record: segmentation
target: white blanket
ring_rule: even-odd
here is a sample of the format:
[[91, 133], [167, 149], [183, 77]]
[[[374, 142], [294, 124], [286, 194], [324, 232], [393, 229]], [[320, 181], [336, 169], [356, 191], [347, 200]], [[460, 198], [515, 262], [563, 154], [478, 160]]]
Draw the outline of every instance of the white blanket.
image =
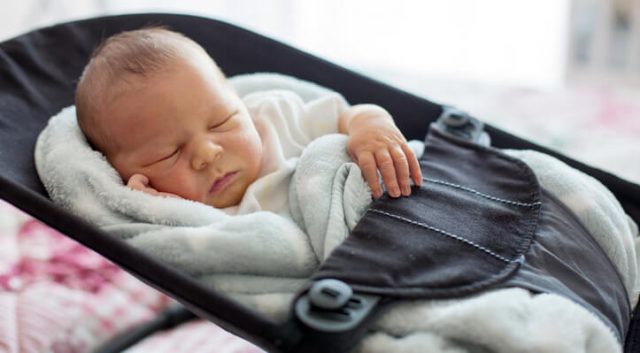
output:
[[[289, 192], [292, 220], [266, 211], [233, 217], [206, 205], [181, 199], [157, 197], [127, 188], [117, 174], [101, 154], [90, 149], [77, 125], [74, 108], [69, 107], [53, 118], [38, 139], [35, 155], [39, 175], [54, 202], [207, 284], [258, 310], [277, 319], [285, 317], [293, 294], [356, 224], [370, 202], [370, 194], [357, 166], [350, 161], [345, 151], [346, 137], [330, 134], [311, 143], [299, 160]], [[595, 316], [577, 304], [556, 295], [533, 295], [521, 289], [504, 289], [461, 300], [405, 302], [395, 307], [377, 321], [374, 332], [366, 338], [358, 349], [362, 352], [573, 352], [618, 352], [622, 349], [612, 332]], [[630, 300], [634, 301], [637, 295], [637, 228], [624, 213], [615, 198], [598, 182], [545, 155], [528, 151], [510, 151], [533, 168], [542, 185], [557, 196], [578, 215], [617, 266], [627, 287]], [[255, 75], [232, 80], [241, 91], [284, 85], [289, 88], [304, 87], [306, 94], [321, 94], [326, 91], [303, 82], [271, 75]]]

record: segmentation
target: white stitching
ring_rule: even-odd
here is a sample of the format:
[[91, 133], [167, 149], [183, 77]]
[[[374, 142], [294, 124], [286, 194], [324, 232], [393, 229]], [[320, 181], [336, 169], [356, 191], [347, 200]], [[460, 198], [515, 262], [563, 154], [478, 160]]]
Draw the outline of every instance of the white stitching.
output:
[[508, 204], [524, 207], [533, 207], [537, 206], [541, 204], [541, 202], [526, 203], [515, 201], [508, 200], [489, 195], [467, 187], [461, 185], [439, 180], [428, 178], [423, 177], [423, 180], [434, 183], [448, 186], [456, 188], [473, 193], [485, 198], [496, 201]]
[[518, 258], [510, 260], [490, 250], [485, 247], [474, 242], [454, 234], [437, 228], [423, 223], [419, 222], [400, 216], [393, 214], [377, 209], [370, 209], [367, 211], [378, 213], [406, 222], [440, 233], [447, 236], [472, 246], [497, 258], [502, 261], [508, 263], [521, 261]]

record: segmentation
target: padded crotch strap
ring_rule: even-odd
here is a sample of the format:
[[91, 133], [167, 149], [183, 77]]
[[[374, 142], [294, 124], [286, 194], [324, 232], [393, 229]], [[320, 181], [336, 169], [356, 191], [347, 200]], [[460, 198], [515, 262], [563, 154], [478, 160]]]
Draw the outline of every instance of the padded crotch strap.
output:
[[[541, 188], [533, 172], [526, 164], [493, 148], [480, 145], [455, 136], [433, 124], [426, 139], [424, 156], [420, 161], [423, 178], [423, 186], [413, 188], [411, 196], [394, 199], [386, 195], [375, 201], [346, 240], [336, 248], [315, 274], [308, 288], [301, 293], [300, 298], [308, 297], [308, 289], [320, 280], [335, 279], [348, 284], [355, 296], [375, 297], [378, 305], [368, 309], [368, 316], [358, 325], [344, 331], [314, 332], [313, 337], [330, 336], [333, 352], [347, 351], [354, 338], [364, 334], [366, 325], [385, 304], [399, 299], [434, 299], [459, 298], [490, 289], [518, 286], [539, 293], [546, 292], [562, 295], [582, 305], [597, 315], [623, 339], [627, 326], [629, 310], [624, 288], [612, 264], [571, 212]], [[331, 318], [334, 311], [311, 306], [312, 317]], [[344, 299], [338, 318], [349, 321], [348, 299]], [[300, 352], [313, 352], [302, 348]], [[567, 255], [567, 245], [572, 250]]]
[[407, 298], [451, 298], [473, 294], [505, 280], [516, 272], [522, 263], [534, 237], [540, 208], [540, 193], [536, 178], [526, 165], [495, 150], [446, 135], [436, 129], [431, 129], [426, 141], [425, 152], [420, 162], [424, 180], [422, 187], [413, 187], [412, 196], [393, 199], [386, 195], [375, 201], [345, 242], [335, 249], [316, 274], [314, 279], [335, 278], [350, 284], [356, 292]]
[[[387, 194], [375, 201], [346, 240], [336, 248], [316, 273], [308, 287], [301, 295], [298, 304], [305, 301], [313, 284], [323, 279], [336, 279], [348, 284], [353, 290], [358, 301], [369, 303], [366, 296], [381, 297], [374, 309], [369, 310], [366, 323], [386, 304], [397, 299], [455, 298], [473, 294], [497, 285], [515, 274], [522, 263], [534, 236], [540, 208], [540, 195], [537, 180], [529, 168], [521, 162], [491, 149], [446, 134], [432, 127], [426, 140], [425, 153], [420, 162], [424, 180], [422, 187], [413, 186], [411, 197], [389, 198]], [[311, 337], [325, 336], [332, 341], [332, 352], [346, 351], [360, 332], [364, 335], [363, 324], [341, 332], [320, 329], [331, 323], [321, 323]], [[297, 315], [305, 321], [320, 319], [324, 320], [341, 319], [334, 311], [312, 306], [307, 314]], [[342, 319], [348, 320], [348, 308], [341, 308]], [[309, 348], [298, 351], [313, 352]]]

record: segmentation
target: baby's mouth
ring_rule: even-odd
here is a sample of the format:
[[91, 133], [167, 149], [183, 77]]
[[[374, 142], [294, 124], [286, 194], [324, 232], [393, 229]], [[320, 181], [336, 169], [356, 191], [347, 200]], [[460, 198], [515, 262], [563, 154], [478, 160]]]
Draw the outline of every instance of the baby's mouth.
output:
[[218, 193], [227, 187], [234, 180], [236, 175], [237, 175], [237, 171], [233, 171], [235, 172], [230, 172], [223, 175], [223, 176], [216, 179], [209, 191], [210, 194], [216, 194]]

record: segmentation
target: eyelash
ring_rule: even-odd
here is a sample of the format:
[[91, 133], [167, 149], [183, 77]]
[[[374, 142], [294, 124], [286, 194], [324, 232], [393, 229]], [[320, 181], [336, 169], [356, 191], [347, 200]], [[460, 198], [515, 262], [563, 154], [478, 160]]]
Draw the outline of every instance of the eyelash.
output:
[[172, 153], [166, 157], [165, 157], [158, 161], [160, 162], [168, 160], [174, 156], [179, 152], [179, 148], [177, 149]]
[[209, 130], [214, 129], [223, 125], [227, 122], [231, 120], [231, 118], [237, 114], [239, 112], [234, 112], [226, 118], [226, 119], [219, 123], [210, 127]]

